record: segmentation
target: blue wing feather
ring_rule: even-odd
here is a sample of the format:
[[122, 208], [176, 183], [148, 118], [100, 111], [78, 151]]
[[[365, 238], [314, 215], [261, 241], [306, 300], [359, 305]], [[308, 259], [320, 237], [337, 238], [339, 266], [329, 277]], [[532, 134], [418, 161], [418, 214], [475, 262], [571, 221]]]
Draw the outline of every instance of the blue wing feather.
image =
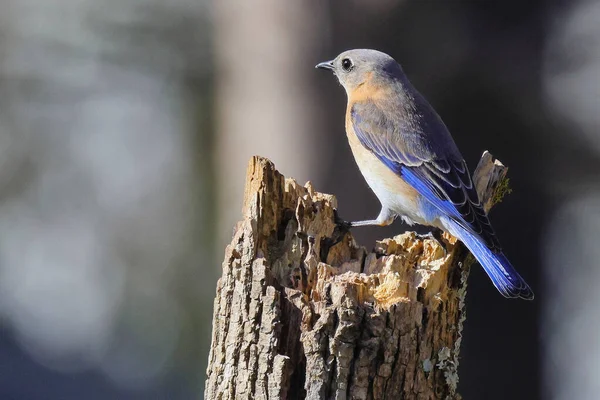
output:
[[457, 219], [464, 219], [453, 204], [448, 200], [443, 200], [431, 190], [427, 182], [417, 175], [414, 170], [408, 167], [404, 167], [400, 169], [399, 174], [403, 176], [404, 180], [417, 190], [418, 192], [439, 209], [443, 211], [444, 213]]
[[[453, 219], [464, 228], [483, 239], [487, 246], [495, 252], [501, 252], [501, 246], [480, 203], [466, 164], [453, 144], [448, 147], [450, 154], [444, 154], [428, 145], [421, 137], [423, 127], [417, 124], [407, 124], [387, 117], [373, 102], [365, 104], [355, 103], [351, 110], [353, 128], [361, 144], [372, 151], [386, 166], [400, 176], [439, 210]], [[409, 140], [397, 140], [402, 135], [412, 135]], [[365, 120], [360, 114], [369, 114], [373, 120]], [[369, 107], [361, 113], [357, 107]], [[404, 129], [413, 129], [407, 134]], [[446, 129], [443, 125], [437, 129]]]
[[388, 96], [387, 103], [382, 106], [387, 112], [383, 111], [378, 104], [371, 100], [353, 103], [350, 112], [352, 127], [361, 144], [368, 149], [393, 172], [400, 176], [436, 209], [440, 211], [443, 226], [464, 243], [483, 267], [497, 289], [506, 297], [514, 298], [533, 299], [533, 292], [504, 256], [491, 224], [479, 200], [467, 166], [443, 123], [422, 97], [415, 91], [412, 98]]

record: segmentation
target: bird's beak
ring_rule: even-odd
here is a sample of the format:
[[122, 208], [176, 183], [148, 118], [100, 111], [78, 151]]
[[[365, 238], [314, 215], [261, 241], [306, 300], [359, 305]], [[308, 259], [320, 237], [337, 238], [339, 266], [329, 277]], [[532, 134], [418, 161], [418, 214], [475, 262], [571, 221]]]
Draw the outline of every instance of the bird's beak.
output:
[[334, 68], [333, 64], [333, 60], [330, 61], [322, 62], [316, 65], [315, 68], [329, 70], [333, 70]]

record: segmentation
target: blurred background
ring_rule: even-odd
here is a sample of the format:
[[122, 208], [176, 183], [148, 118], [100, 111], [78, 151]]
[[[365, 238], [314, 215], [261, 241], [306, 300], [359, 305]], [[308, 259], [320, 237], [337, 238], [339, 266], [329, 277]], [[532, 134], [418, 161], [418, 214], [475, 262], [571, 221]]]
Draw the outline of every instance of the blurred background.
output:
[[[352, 220], [377, 216], [379, 205], [354, 164], [344, 133], [345, 93], [330, 75], [313, 67], [349, 48], [373, 47], [391, 54], [444, 119], [472, 169], [486, 148], [509, 166], [513, 192], [490, 215], [509, 258], [537, 293], [534, 303], [502, 299], [479, 267], [472, 268], [460, 368], [460, 391], [466, 399], [598, 399], [600, 391], [600, 195], [600, 2], [591, 0], [514, 2], [354, 0], [350, 1], [206, 0], [3, 0], [0, 15], [0, 399], [201, 399], [210, 337], [213, 298], [223, 252], [240, 213], [246, 164], [252, 154], [270, 157], [281, 172], [338, 197], [341, 217]], [[407, 229], [398, 221], [389, 228], [360, 228], [353, 233], [369, 249], [375, 241]]]

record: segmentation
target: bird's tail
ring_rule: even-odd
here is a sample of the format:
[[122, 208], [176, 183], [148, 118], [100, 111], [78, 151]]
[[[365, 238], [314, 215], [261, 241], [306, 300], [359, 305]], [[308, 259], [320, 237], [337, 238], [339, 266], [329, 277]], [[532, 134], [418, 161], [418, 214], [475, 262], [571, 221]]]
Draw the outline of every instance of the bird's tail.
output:
[[452, 234], [462, 241], [481, 265], [497, 289], [504, 297], [511, 298], [521, 298], [527, 300], [533, 300], [534, 294], [530, 287], [512, 266], [503, 253], [495, 253], [491, 251], [479, 237], [463, 228], [455, 222], [451, 220], [446, 224], [451, 234]]

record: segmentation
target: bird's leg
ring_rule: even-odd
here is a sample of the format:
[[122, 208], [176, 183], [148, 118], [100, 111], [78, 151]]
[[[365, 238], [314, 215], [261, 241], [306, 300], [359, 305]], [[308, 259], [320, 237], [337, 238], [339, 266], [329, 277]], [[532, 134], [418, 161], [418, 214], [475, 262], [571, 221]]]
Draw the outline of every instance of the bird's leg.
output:
[[381, 226], [385, 226], [389, 225], [393, 222], [397, 215], [397, 214], [393, 212], [385, 207], [383, 207], [380, 212], [377, 218], [373, 220], [368, 220], [351, 222], [349, 223], [351, 227], [364, 226], [374, 225]]
[[437, 242], [440, 247], [444, 250], [444, 255], [448, 254], [447, 253], [447, 248], [442, 236], [443, 235], [443, 231], [437, 227], [433, 227], [431, 231], [426, 234], [417, 234], [416, 236], [420, 239], [422, 240], [429, 239]]
[[381, 212], [376, 219], [356, 222], [349, 222], [342, 219], [338, 216], [337, 209], [334, 209], [334, 220], [336, 227], [332, 235], [330, 246], [332, 246], [340, 242], [351, 227], [360, 226], [376, 225], [379, 226], [386, 226], [392, 223], [396, 217], [396, 214], [386, 208], [382, 208]]

